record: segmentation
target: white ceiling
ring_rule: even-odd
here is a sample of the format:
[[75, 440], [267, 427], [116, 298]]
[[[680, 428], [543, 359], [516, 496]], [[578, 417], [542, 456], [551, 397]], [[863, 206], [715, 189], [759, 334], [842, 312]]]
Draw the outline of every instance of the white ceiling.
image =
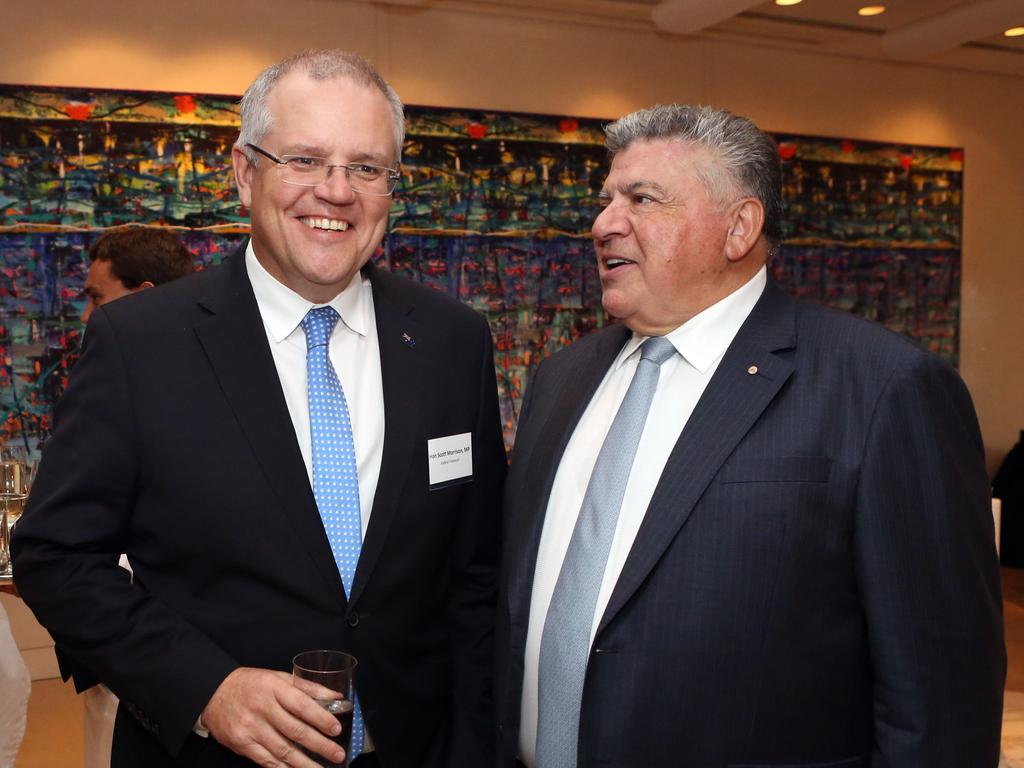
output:
[[[1024, 37], [1008, 38], [1001, 33], [1011, 26], [1024, 26], [1024, 0], [804, 0], [795, 6], [781, 6], [761, 0], [369, 0], [393, 5], [456, 8], [490, 14], [510, 14], [574, 20], [583, 23], [653, 29], [666, 34], [687, 34], [813, 50], [822, 53], [920, 63], [933, 66], [1024, 76]], [[858, 16], [857, 9], [866, 4], [885, 4], [887, 12], [873, 17]]]
[[[869, 56], [1024, 75], [1024, 37], [1008, 38], [1002, 32], [1011, 26], [1024, 26], [1024, 0], [822, 0], [806, 0], [790, 7], [756, 0], [620, 0], [625, 3], [649, 8], [656, 27], [668, 32], [737, 36], [788, 37], [795, 44], [811, 45], [838, 53], [850, 53], [859, 46], [866, 46], [861, 52]], [[872, 17], [858, 16], [857, 9], [868, 4], [885, 4], [886, 12]]]

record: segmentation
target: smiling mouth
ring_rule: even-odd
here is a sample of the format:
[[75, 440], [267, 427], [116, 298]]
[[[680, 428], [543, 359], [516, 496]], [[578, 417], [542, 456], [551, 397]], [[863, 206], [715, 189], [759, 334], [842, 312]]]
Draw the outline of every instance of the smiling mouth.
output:
[[348, 222], [343, 220], [319, 217], [303, 217], [298, 220], [310, 228], [325, 231], [346, 231], [350, 225]]
[[607, 271], [613, 271], [616, 269], [626, 265], [635, 264], [635, 262], [627, 259], [615, 257], [609, 257], [602, 260]]

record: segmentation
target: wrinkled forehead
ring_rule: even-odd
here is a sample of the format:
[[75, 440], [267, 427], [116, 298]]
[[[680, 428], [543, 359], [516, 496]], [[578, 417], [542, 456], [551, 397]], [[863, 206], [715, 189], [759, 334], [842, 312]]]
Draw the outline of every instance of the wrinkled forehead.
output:
[[315, 78], [299, 68], [285, 74], [277, 81], [269, 92], [266, 101], [273, 123], [306, 116], [327, 109], [350, 112], [359, 107], [371, 106], [388, 108], [387, 100], [383, 93], [369, 84], [361, 82], [346, 73], [340, 73], [331, 77]]
[[694, 184], [699, 184], [713, 204], [718, 207], [725, 206], [744, 195], [742, 185], [726, 167], [719, 151], [712, 147], [678, 139], [636, 140], [614, 156], [602, 196], [615, 192], [608, 184], [613, 183], [623, 193], [635, 191], [641, 184], [662, 187], [670, 191], [685, 188], [691, 192]]
[[379, 156], [390, 161], [395, 155], [393, 114], [388, 99], [378, 88], [345, 74], [323, 79], [313, 77], [300, 69], [284, 75], [270, 93], [267, 102], [271, 117], [269, 133], [284, 144], [278, 151], [328, 155], [336, 142], [358, 142], [361, 154]]
[[698, 179], [705, 182], [711, 174], [721, 171], [716, 153], [704, 146], [677, 139], [635, 140], [613, 156], [609, 172], [604, 182], [602, 195], [606, 196], [614, 193], [634, 190], [638, 185], [669, 188], [687, 180]]

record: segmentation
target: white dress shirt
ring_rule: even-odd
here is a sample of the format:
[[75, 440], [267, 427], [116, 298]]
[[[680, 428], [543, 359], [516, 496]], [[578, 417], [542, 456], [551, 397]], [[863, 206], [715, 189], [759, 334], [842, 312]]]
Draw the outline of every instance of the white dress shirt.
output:
[[[329, 341], [329, 357], [344, 391], [349, 413], [356, 456], [362, 534], [365, 538], [382, 462], [385, 420], [381, 367], [372, 291], [370, 280], [359, 272], [344, 290], [328, 303], [340, 316]], [[306, 338], [301, 323], [310, 309], [320, 306], [305, 299], [278, 281], [258, 262], [250, 239], [246, 252], [246, 268], [263, 322], [294, 430], [312, 488], [313, 481], [312, 444], [307, 391]], [[364, 734], [364, 753], [375, 749], [367, 728]]]
[[[344, 290], [328, 303], [341, 316], [330, 338], [329, 356], [343, 388], [348, 407], [356, 453], [362, 532], [365, 537], [382, 461], [385, 423], [381, 368], [372, 292], [369, 280], [359, 273]], [[312, 447], [307, 389], [306, 342], [301, 322], [309, 310], [316, 306], [276, 280], [258, 261], [251, 240], [246, 250], [246, 266], [266, 332], [298, 443], [312, 487]]]
[[[766, 284], [766, 268], [762, 268], [747, 284], [666, 335], [679, 353], [661, 365], [659, 382], [633, 462], [594, 613], [590, 639], [591, 643], [672, 449], [729, 345], [759, 298]], [[640, 344], [648, 337], [634, 335], [624, 346], [595, 393], [569, 441], [557, 471], [548, 502], [536, 562], [525, 651], [519, 742], [519, 754], [528, 768], [536, 765], [538, 666], [542, 632], [551, 598], [599, 451], [638, 365]]]
[[[330, 337], [329, 356], [343, 389], [348, 407], [356, 456], [362, 534], [365, 538], [382, 462], [385, 424], [381, 367], [371, 283], [359, 272], [344, 290], [328, 303], [341, 316]], [[245, 252], [246, 269], [263, 322], [296, 437], [312, 489], [312, 443], [307, 392], [306, 339], [301, 323], [309, 310], [320, 305], [308, 301], [274, 278], [258, 261], [250, 239]], [[193, 731], [205, 739], [210, 735], [199, 717]], [[367, 729], [364, 740], [364, 751], [373, 751], [373, 744]]]

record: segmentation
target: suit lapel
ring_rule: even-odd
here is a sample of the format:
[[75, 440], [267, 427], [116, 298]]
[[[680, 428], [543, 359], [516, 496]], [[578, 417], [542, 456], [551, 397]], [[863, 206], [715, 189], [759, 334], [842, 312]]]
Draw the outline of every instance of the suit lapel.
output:
[[245, 270], [244, 245], [221, 270], [220, 278], [199, 303], [210, 315], [197, 323], [194, 330], [236, 419], [272, 489], [278, 503], [314, 562], [333, 598], [345, 593], [310, 486], [257, 304]]
[[599, 634], [640, 586], [689, 517], [704, 491], [722, 465], [791, 375], [793, 368], [791, 360], [775, 353], [795, 346], [794, 303], [770, 282], [762, 296], [734, 339], [674, 447], [598, 628]]
[[525, 618], [528, 610], [537, 553], [548, 501], [559, 464], [569, 440], [600, 383], [630, 335], [625, 326], [617, 325], [602, 331], [587, 355], [576, 366], [566, 366], [565, 380], [546, 382], [546, 390], [539, 397], [555, 396], [556, 402], [548, 411], [547, 421], [534, 431], [538, 437], [526, 457], [513, 451], [512, 462], [529, 461], [524, 479], [532, 489], [528, 497], [529, 502], [515, 526], [507, 526], [519, 539], [511, 543], [510, 551], [516, 553], [516, 564], [509, 583], [510, 616]]
[[354, 580], [350, 603], [356, 602], [370, 578], [396, 514], [408, 472], [414, 461], [418, 435], [416, 428], [420, 409], [423, 347], [407, 343], [413, 339], [423, 339], [422, 328], [413, 317], [415, 307], [401, 297], [389, 280], [391, 276], [368, 264], [366, 270], [372, 285], [381, 364], [385, 418], [385, 427], [382, 463], [367, 531]]

